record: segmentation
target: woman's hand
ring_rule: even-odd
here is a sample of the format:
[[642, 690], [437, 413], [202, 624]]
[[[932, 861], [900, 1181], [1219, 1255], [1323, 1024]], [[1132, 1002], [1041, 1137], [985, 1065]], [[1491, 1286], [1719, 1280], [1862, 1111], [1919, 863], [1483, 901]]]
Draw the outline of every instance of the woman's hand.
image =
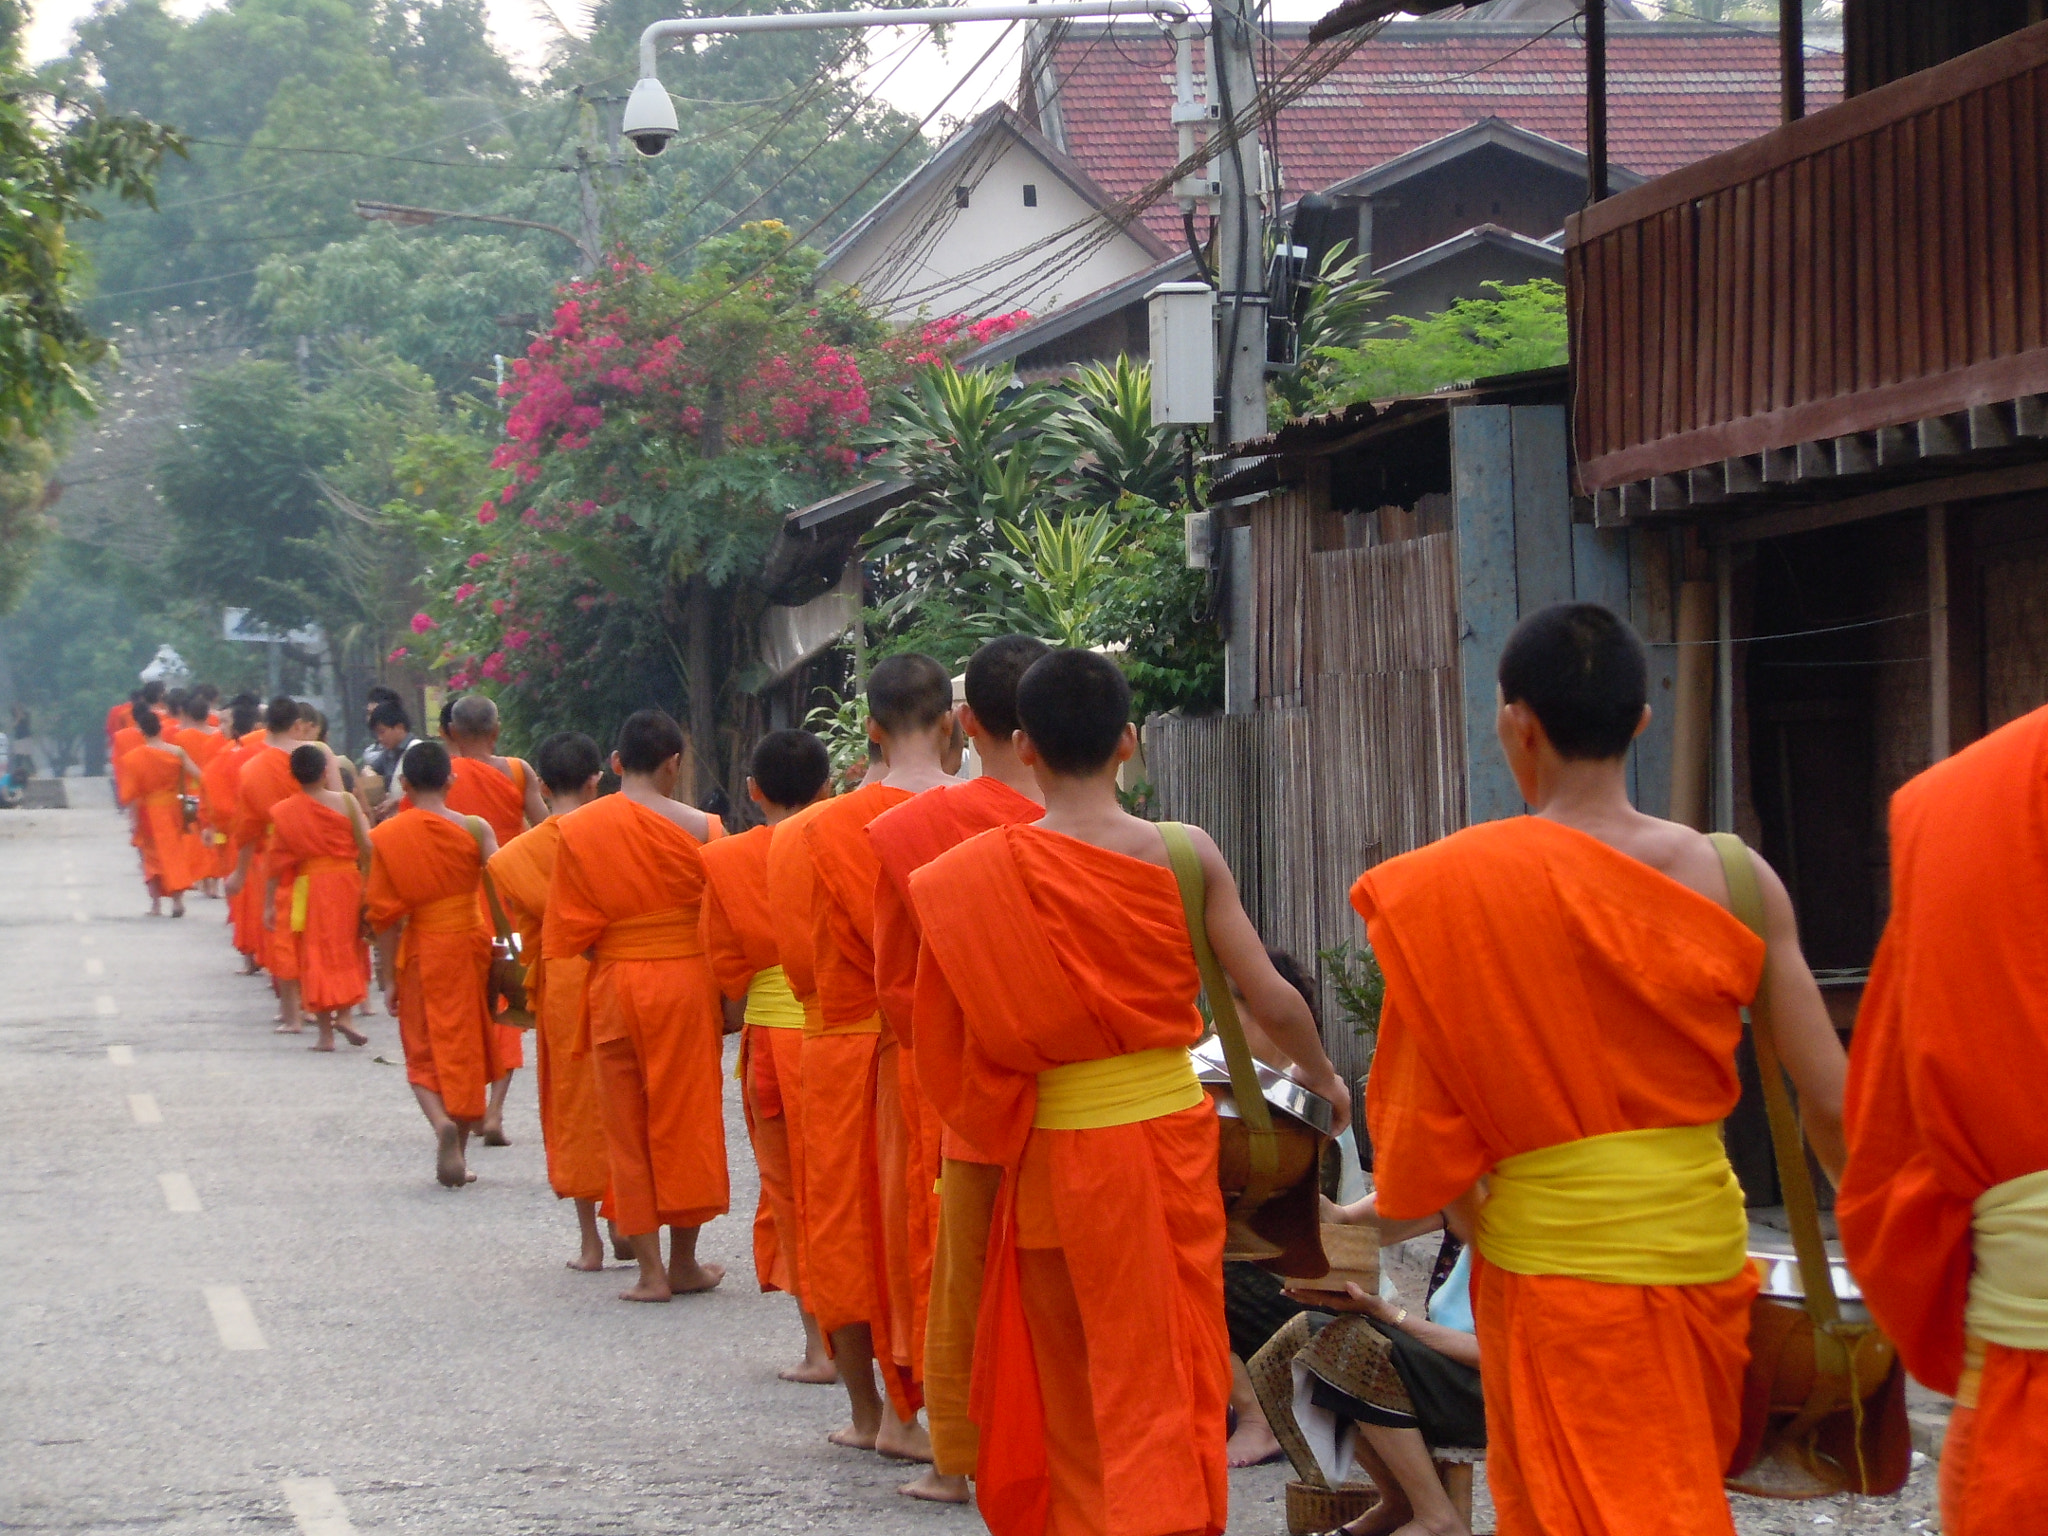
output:
[[1391, 1323], [1396, 1321], [1398, 1311], [1375, 1293], [1365, 1291], [1356, 1284], [1347, 1282], [1343, 1292], [1308, 1288], [1288, 1289], [1283, 1293], [1290, 1299], [1315, 1310], [1352, 1315], [1360, 1315]]
[[1288, 1074], [1295, 1082], [1328, 1101], [1332, 1107], [1332, 1120], [1329, 1134], [1334, 1137], [1341, 1134], [1351, 1123], [1351, 1091], [1348, 1081], [1333, 1068], [1326, 1065], [1321, 1072], [1312, 1072], [1298, 1066]]

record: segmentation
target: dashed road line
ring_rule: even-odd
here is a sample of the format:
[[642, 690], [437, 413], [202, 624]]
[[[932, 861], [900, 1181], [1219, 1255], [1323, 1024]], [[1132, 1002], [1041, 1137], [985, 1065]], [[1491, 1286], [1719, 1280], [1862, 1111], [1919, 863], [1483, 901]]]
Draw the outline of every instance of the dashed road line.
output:
[[88, 957], [84, 962], [84, 973], [89, 978], [101, 978], [105, 972], [105, 967], [103, 961], [96, 957]]
[[89, 922], [88, 914], [83, 910], [74, 908], [71, 915], [74, 922], [82, 924]]
[[128, 1094], [128, 1102], [135, 1122], [140, 1125], [154, 1125], [162, 1123], [162, 1115], [157, 1102], [152, 1094], [144, 1093]]
[[118, 1066], [134, 1066], [135, 1059], [132, 1047], [127, 1045], [111, 1045], [107, 1047], [108, 1058], [111, 1064]]
[[324, 1478], [285, 1479], [278, 1484], [301, 1536], [356, 1536], [356, 1530], [332, 1481]]
[[111, 995], [102, 993], [97, 995], [94, 1000], [94, 1009], [97, 1016], [105, 1018], [110, 1018], [118, 1015], [120, 1009]]
[[182, 1173], [168, 1172], [157, 1175], [169, 1210], [178, 1213], [199, 1213], [202, 1207], [195, 1189], [189, 1177]]
[[203, 1294], [223, 1347], [232, 1351], [267, 1350], [267, 1345], [248, 1300], [240, 1287], [232, 1285], [203, 1286]]

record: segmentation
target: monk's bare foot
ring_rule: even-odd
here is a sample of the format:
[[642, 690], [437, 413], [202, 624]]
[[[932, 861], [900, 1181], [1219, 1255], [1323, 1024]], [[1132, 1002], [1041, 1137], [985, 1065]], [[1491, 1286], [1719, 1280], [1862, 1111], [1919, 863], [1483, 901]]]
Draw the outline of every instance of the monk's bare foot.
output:
[[635, 1258], [634, 1252], [629, 1242], [622, 1237], [614, 1230], [611, 1236], [611, 1246], [614, 1259], [624, 1262], [632, 1262]]
[[828, 1356], [814, 1360], [807, 1357], [802, 1363], [778, 1372], [778, 1378], [784, 1381], [801, 1384], [829, 1385], [839, 1381], [838, 1368]]
[[170, 915], [174, 918], [183, 918], [186, 914], [184, 903], [182, 897], [173, 898], [172, 910]]
[[673, 1292], [665, 1280], [640, 1281], [618, 1295], [620, 1300], [629, 1302], [668, 1303], [672, 1298]]
[[448, 1188], [459, 1188], [472, 1181], [472, 1176], [468, 1175], [462, 1151], [460, 1127], [451, 1123], [440, 1129], [437, 1134], [437, 1151], [436, 1172], [439, 1182]]
[[506, 1147], [512, 1145], [505, 1134], [501, 1123], [495, 1124], [487, 1120], [484, 1124], [481, 1134], [482, 1143], [486, 1146], [495, 1147]]
[[915, 1417], [906, 1423], [895, 1419], [892, 1414], [884, 1413], [873, 1448], [879, 1454], [892, 1459], [928, 1463], [933, 1457], [929, 1435], [922, 1423]]
[[304, 1032], [303, 1025], [297, 1022], [280, 1022], [275, 1027], [273, 1032], [281, 1034], [299, 1034]]
[[851, 1424], [828, 1435], [828, 1442], [834, 1445], [864, 1451], [875, 1450], [876, 1436], [873, 1431], [863, 1431], [856, 1425]]
[[368, 1043], [368, 1036], [337, 1019], [335, 1027], [352, 1046], [362, 1047]]
[[896, 1491], [903, 1496], [933, 1502], [951, 1504], [967, 1504], [971, 1498], [970, 1484], [966, 1477], [944, 1475], [928, 1469], [922, 1476], [899, 1487]]
[[574, 1271], [589, 1273], [601, 1272], [605, 1266], [604, 1256], [601, 1245], [585, 1242], [578, 1256], [567, 1263], [567, 1267]]
[[330, 1053], [334, 1052], [336, 1048], [331, 1039], [326, 1039], [307, 1046], [308, 1051]]
[[1283, 1450], [1265, 1420], [1244, 1419], [1226, 1442], [1227, 1465], [1234, 1468], [1262, 1465], [1279, 1460]]
[[667, 1271], [668, 1284], [672, 1294], [679, 1295], [705, 1292], [716, 1288], [726, 1275], [723, 1266], [715, 1263], [699, 1263], [693, 1260], [682, 1266], [670, 1265]]

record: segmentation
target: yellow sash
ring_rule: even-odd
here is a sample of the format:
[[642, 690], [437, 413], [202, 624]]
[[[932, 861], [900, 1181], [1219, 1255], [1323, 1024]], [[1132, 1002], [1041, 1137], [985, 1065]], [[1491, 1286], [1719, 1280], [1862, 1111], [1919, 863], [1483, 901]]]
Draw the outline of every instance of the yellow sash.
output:
[[695, 916], [681, 909], [665, 909], [611, 922], [593, 949], [596, 960], [664, 960], [696, 957], [703, 953]]
[[1040, 1129], [1079, 1130], [1113, 1127], [1158, 1118], [1202, 1104], [1205, 1095], [1185, 1048], [1158, 1048], [1105, 1058], [1065, 1064], [1037, 1074], [1038, 1097], [1033, 1126]]
[[1747, 1225], [1742, 1191], [1726, 1156], [1718, 1124], [1630, 1131], [1590, 1137], [1513, 1156], [1498, 1163], [1488, 1178], [1488, 1197], [1479, 1214], [1478, 1248], [1486, 1261], [1517, 1274], [1566, 1276], [1626, 1285], [1712, 1284], [1736, 1276], [1747, 1262]]
[[781, 966], [773, 966], [756, 973], [749, 986], [746, 999], [745, 1022], [751, 1026], [784, 1029], [803, 1029], [805, 1020], [804, 1008], [795, 997]]
[[2048, 1350], [2048, 1170], [2041, 1170], [1991, 1187], [1974, 1201], [1972, 1230], [1975, 1266], [1970, 1282], [1965, 1318], [1969, 1335], [2010, 1348], [2037, 1351]]

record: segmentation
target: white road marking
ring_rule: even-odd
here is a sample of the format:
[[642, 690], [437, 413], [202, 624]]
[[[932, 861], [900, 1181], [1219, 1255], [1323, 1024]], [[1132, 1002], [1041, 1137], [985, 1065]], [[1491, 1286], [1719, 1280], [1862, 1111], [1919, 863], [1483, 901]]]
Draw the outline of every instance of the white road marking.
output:
[[197, 1213], [203, 1210], [195, 1189], [187, 1174], [171, 1172], [158, 1175], [169, 1211], [181, 1213]]
[[82, 924], [89, 921], [88, 915], [81, 909], [73, 909], [72, 916], [74, 922]]
[[301, 1536], [358, 1536], [332, 1480], [320, 1478], [282, 1480], [279, 1485]]
[[135, 1123], [142, 1125], [162, 1124], [162, 1119], [160, 1109], [153, 1095], [145, 1093], [138, 1093], [127, 1096]]
[[248, 1300], [238, 1285], [203, 1286], [203, 1294], [224, 1348], [237, 1351], [265, 1350], [267, 1346]]
[[109, 1061], [116, 1066], [132, 1066], [135, 1060], [132, 1047], [125, 1045], [111, 1045], [107, 1047]]
[[88, 957], [84, 962], [84, 972], [88, 978], [98, 978], [103, 976], [105, 972], [104, 964], [98, 957]]
[[94, 946], [96, 942], [94, 935], [79, 935], [79, 944], [81, 948], [89, 948]]
[[96, 996], [94, 1002], [95, 1013], [99, 1016], [108, 1018], [116, 1016], [119, 1011], [118, 1006], [111, 995], [102, 993]]

